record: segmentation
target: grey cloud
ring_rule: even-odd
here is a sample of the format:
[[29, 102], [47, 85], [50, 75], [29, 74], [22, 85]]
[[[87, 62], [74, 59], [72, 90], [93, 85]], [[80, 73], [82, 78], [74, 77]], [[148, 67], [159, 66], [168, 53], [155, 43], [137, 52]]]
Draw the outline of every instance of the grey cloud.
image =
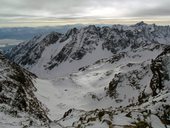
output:
[[169, 9], [170, 2], [169, 5], [160, 6], [155, 8], [147, 8], [140, 10], [135, 11], [135, 12], [130, 14], [129, 16], [142, 17], [149, 17], [149, 16], [153, 17], [151, 16], [155, 17], [166, 16], [170, 16], [170, 7]]
[[1, 0], [0, 3], [0, 16], [8, 17], [7, 16], [7, 15], [20, 16], [26, 17], [29, 16], [41, 16], [45, 13], [46, 13], [52, 16], [65, 17], [69, 17], [72, 15], [73, 17], [79, 15], [83, 15], [84, 9], [85, 11], [86, 6], [89, 6], [88, 3], [83, 0], [11, 0], [13, 1], [5, 0]]
[[61, 18], [65, 19], [70, 18], [100, 18], [105, 17], [107, 16], [107, 12], [102, 15], [94, 15], [96, 14], [90, 15], [96, 9], [103, 11], [106, 8], [113, 9], [113, 13], [111, 18], [113, 18], [116, 13], [122, 12], [120, 16], [121, 17], [133, 17], [137, 16], [141, 17], [150, 16], [169, 16], [170, 14], [170, 10], [168, 6], [169, 4], [170, 6], [170, 1], [168, 0], [0, 0], [0, 17], [5, 17], [3, 18], [12, 17], [34, 18], [36, 17], [57, 18]]
[[158, 0], [157, 2], [152, 0], [149, 2], [151, 3], [147, 3], [150, 1], [144, 0], [143, 1], [143, 3], [141, 3], [141, 6], [137, 6], [137, 8], [133, 8], [132, 6], [132, 11], [128, 14], [127, 15], [127, 16], [132, 17], [158, 17], [165, 16], [169, 17], [170, 15], [170, 9], [169, 4], [170, 6], [170, 1], [168, 0]]

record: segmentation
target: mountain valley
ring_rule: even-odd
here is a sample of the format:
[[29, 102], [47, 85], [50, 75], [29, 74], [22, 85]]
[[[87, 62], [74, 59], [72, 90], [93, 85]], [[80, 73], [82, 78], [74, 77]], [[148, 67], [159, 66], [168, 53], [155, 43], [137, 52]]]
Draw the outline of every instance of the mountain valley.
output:
[[[0, 93], [1, 113], [7, 113], [3, 110], [7, 108], [13, 112], [13, 106], [18, 113], [26, 114], [20, 121], [17, 116], [10, 117], [19, 120], [5, 124], [4, 116], [1, 117], [0, 127], [2, 124], [6, 127], [40, 127], [63, 128], [170, 128], [170, 26], [158, 26], [154, 24], [147, 24], [143, 22], [136, 23], [138, 24], [128, 26], [124, 25], [117, 25], [100, 27], [93, 25], [85, 26], [81, 28], [72, 28], [65, 33], [53, 32], [36, 36], [30, 40], [22, 43], [5, 52], [0, 59], [3, 62], [1, 68], [1, 82], [5, 80], [12, 82], [17, 86], [10, 85], [9, 90], [5, 82], [1, 84]], [[11, 97], [15, 99], [8, 102], [2, 100], [11, 88], [14, 90]], [[18, 105], [26, 104], [25, 108], [21, 106], [13, 105], [18, 94], [20, 98]], [[19, 87], [22, 90], [20, 94]], [[31, 115], [28, 121], [28, 115]], [[29, 122], [25, 124], [20, 122]], [[35, 106], [31, 105], [35, 102]], [[4, 114], [7, 116], [11, 114]]]

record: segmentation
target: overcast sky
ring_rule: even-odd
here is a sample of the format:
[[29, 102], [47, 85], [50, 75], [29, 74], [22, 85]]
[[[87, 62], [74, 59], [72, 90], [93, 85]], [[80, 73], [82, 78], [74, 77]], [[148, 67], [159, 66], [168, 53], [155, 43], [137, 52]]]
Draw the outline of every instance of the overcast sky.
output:
[[130, 23], [135, 22], [140, 20], [144, 20], [151, 23], [154, 22], [158, 23], [160, 22], [165, 24], [169, 24], [170, 14], [170, 0], [0, 0], [0, 26], [12, 26], [23, 25], [27, 26], [32, 25], [36, 26], [41, 25], [58, 25], [78, 23], [117, 23]]

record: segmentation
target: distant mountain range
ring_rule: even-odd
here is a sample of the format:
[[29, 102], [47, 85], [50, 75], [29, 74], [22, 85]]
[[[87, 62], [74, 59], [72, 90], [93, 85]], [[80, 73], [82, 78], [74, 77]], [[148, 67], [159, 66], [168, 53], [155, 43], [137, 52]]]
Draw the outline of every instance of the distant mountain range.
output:
[[74, 25], [69, 25], [61, 26], [47, 27], [49, 26], [45, 27], [21, 27], [5, 28], [0, 28], [0, 39], [10, 39], [25, 40], [29, 40], [29, 39], [34, 37], [32, 36], [35, 36], [39, 34], [45, 34], [50, 32], [55, 31], [62, 33], [64, 33], [69, 29], [75, 27], [79, 28], [84, 25], [78, 24]]

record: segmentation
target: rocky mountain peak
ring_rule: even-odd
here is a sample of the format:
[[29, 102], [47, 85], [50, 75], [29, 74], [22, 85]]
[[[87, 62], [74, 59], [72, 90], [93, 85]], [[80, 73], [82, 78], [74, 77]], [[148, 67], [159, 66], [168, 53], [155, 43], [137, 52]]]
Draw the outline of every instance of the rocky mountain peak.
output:
[[96, 31], [100, 29], [94, 25], [90, 25], [86, 27], [83, 29], [90, 31]]
[[61, 42], [63, 42], [70, 38], [72, 38], [77, 34], [78, 30], [77, 28], [73, 28], [69, 30], [63, 35], [63, 36], [60, 41]]
[[149, 24], [147, 24], [143, 21], [137, 23], [133, 26], [145, 26]]
[[43, 42], [47, 45], [55, 43], [62, 35], [61, 33], [55, 32], [51, 32], [51, 33], [44, 37], [44, 40], [43, 38], [41, 42]]

